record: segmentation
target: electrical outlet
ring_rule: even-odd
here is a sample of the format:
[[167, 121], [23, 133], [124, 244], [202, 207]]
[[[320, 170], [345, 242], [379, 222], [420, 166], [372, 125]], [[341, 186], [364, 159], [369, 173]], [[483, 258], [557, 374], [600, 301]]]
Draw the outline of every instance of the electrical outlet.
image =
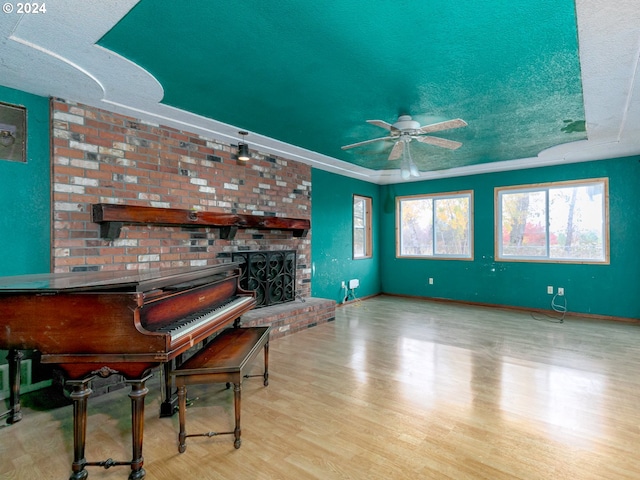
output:
[[547, 294], [552, 294], [554, 293], [554, 289], [553, 286], [547, 286]]
[[342, 289], [346, 288], [346, 284], [345, 281], [342, 281], [341, 284], [341, 288], [344, 288]]
[[430, 277], [429, 280], [429, 285], [433, 285], [434, 283], [434, 279]]
[[564, 288], [562, 287], [558, 287], [558, 294], [559, 296], [563, 296], [564, 294]]

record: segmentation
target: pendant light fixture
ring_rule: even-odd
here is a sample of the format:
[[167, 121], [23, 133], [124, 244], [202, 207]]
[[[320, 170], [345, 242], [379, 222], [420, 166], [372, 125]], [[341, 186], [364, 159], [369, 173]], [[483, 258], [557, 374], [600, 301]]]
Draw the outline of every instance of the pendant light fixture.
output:
[[250, 159], [250, 155], [249, 148], [248, 144], [244, 142], [244, 137], [249, 133], [246, 131], [241, 131], [237, 132], [242, 136], [242, 141], [238, 143], [238, 160], [245, 162]]

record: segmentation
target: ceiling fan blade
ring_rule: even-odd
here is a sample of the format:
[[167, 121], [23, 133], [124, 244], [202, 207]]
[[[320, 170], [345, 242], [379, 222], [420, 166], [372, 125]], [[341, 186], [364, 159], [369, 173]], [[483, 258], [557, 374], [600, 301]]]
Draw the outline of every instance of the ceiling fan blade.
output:
[[380, 120], [367, 120], [366, 122], [380, 127], [385, 129], [389, 131], [393, 128], [392, 124], [390, 124], [387, 122]]
[[463, 127], [468, 125], [464, 120], [457, 118], [459, 119], [450, 120], [423, 126], [419, 129], [423, 133], [428, 133], [450, 129]]
[[438, 137], [426, 136], [416, 136], [412, 138], [424, 143], [449, 149], [454, 150], [462, 146], [461, 142], [454, 141]]
[[369, 123], [385, 129], [389, 131], [394, 135], [398, 135], [400, 134], [400, 130], [396, 127], [393, 125], [381, 120], [367, 120], [367, 123]]
[[393, 136], [388, 136], [386, 137], [382, 137], [359, 142], [353, 144], [347, 145], [340, 147], [344, 150], [376, 142], [386, 140], [397, 138]]
[[400, 140], [395, 143], [395, 144], [392, 149], [388, 158], [388, 160], [396, 160], [401, 157], [404, 149], [404, 146], [405, 142], [401, 140]]

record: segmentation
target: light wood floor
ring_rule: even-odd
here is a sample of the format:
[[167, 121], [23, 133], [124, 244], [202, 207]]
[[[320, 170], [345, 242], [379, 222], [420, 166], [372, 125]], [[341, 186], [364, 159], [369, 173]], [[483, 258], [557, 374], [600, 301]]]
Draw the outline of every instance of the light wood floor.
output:
[[[378, 297], [340, 308], [335, 321], [271, 342], [270, 385], [265, 388], [259, 379], [246, 380], [243, 388], [242, 447], [235, 451], [231, 436], [188, 439], [186, 453], [177, 452], [177, 418], [158, 418], [159, 394], [157, 379], [150, 381], [146, 405], [144, 451], [147, 480], [204, 479], [492, 479], [607, 479], [640, 479], [640, 325], [575, 319], [558, 324], [524, 313], [385, 297]], [[72, 406], [47, 407], [30, 393], [21, 423], [0, 429], [0, 478], [23, 480], [68, 479], [72, 457]], [[129, 400], [126, 389], [89, 400], [87, 460], [130, 460]], [[220, 384], [207, 387], [191, 387], [189, 396], [196, 401], [186, 414], [188, 431], [230, 430], [232, 423], [232, 392]], [[89, 479], [127, 479], [129, 466], [108, 469], [89, 467]], [[261, 373], [261, 361], [254, 364], [254, 373]]]

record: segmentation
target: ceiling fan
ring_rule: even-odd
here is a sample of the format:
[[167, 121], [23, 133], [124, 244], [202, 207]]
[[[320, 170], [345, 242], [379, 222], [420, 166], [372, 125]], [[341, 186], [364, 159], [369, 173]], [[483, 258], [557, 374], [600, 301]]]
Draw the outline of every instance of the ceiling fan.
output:
[[411, 158], [408, 144], [413, 140], [432, 145], [454, 150], [460, 147], [463, 143], [425, 134], [467, 126], [466, 122], [461, 119], [455, 119], [422, 126], [409, 115], [400, 115], [397, 121], [393, 124], [380, 120], [367, 120], [368, 123], [381, 127], [388, 131], [389, 135], [343, 146], [343, 150], [361, 146], [380, 141], [392, 140], [396, 141], [389, 155], [388, 160], [396, 160], [402, 157], [401, 168], [402, 177], [406, 179], [412, 176], [419, 176], [418, 170]]

